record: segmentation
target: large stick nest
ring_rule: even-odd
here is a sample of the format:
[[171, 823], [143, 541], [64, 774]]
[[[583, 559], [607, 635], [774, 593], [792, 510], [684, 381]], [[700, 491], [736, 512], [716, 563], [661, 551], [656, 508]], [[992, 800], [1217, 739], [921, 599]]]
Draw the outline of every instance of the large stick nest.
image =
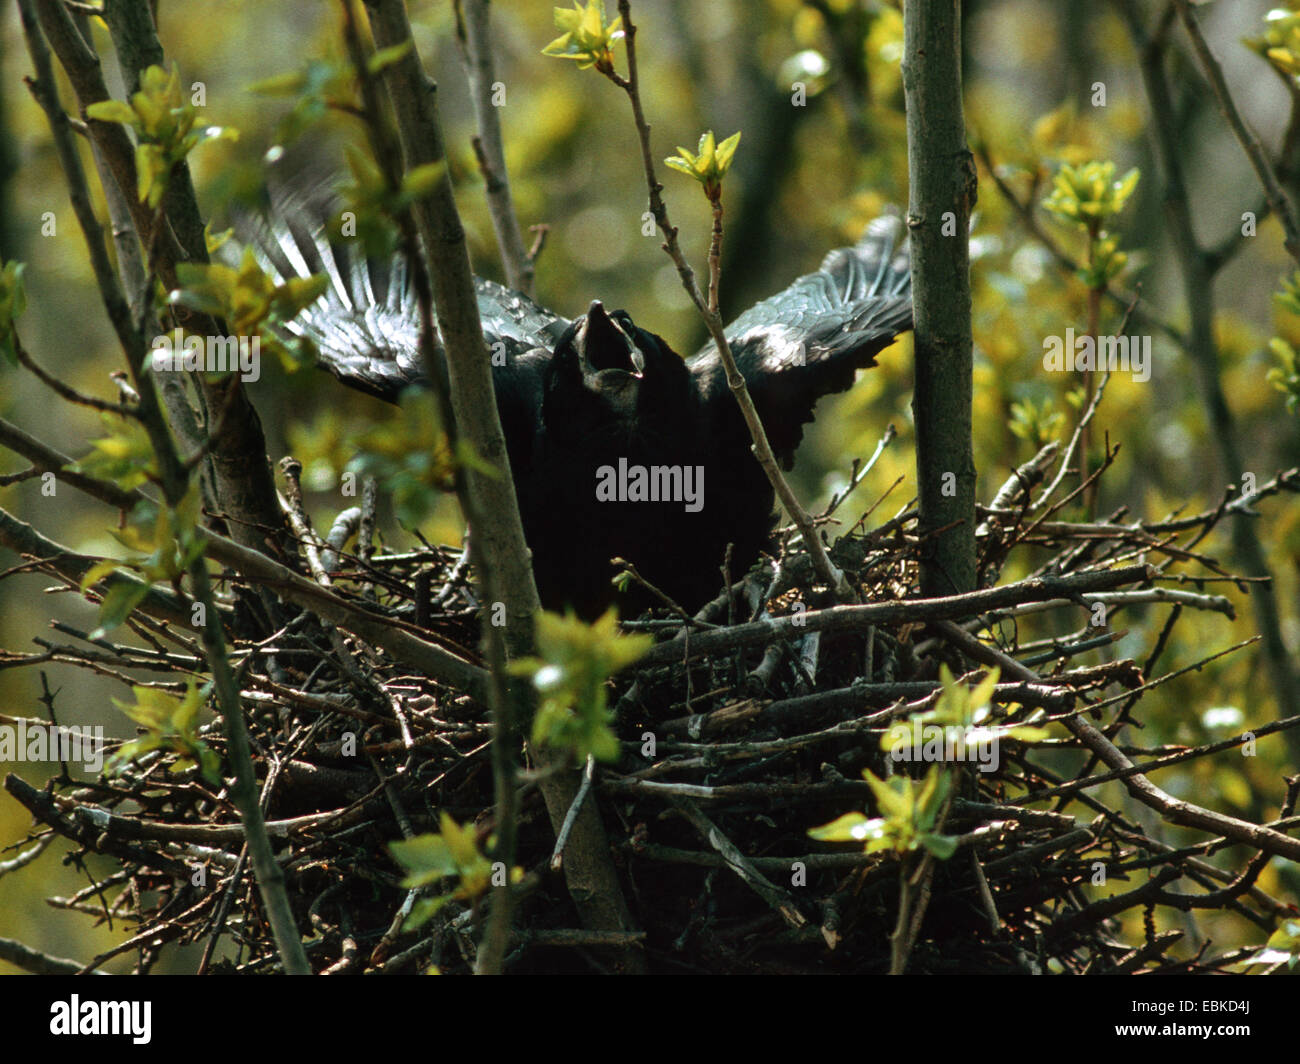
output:
[[[597, 769], [589, 799], [598, 801], [649, 969], [667, 972], [885, 972], [899, 911], [899, 858], [810, 840], [808, 830], [853, 810], [875, 811], [862, 771], [920, 773], [914, 765], [888, 765], [879, 740], [887, 725], [936, 704], [940, 661], [970, 685], [986, 674], [954, 632], [954, 624], [1035, 671], [1032, 680], [1003, 673], [992, 704], [1010, 722], [1042, 709], [1051, 720], [1083, 720], [1143, 767], [1208, 756], [1241, 740], [1199, 749], [1136, 747], [1144, 692], [1163, 681], [1156, 668], [1175, 624], [1206, 610], [1232, 614], [1232, 602], [1204, 588], [1227, 574], [1193, 548], [1240, 499], [1203, 514], [1144, 524], [1122, 518], [1071, 524], [1058, 516], [1071, 495], [1031, 491], [1056, 456], [1051, 449], [1018, 471], [980, 519], [981, 593], [917, 604], [920, 540], [912, 507], [867, 531], [868, 519], [839, 534], [832, 553], [871, 607], [835, 607], [788, 533], [780, 551], [707, 608], [689, 634], [672, 610], [657, 611], [629, 625], [661, 638], [645, 664], [617, 677], [611, 697], [623, 759]], [[437, 827], [444, 811], [486, 840], [495, 831], [489, 717], [484, 706], [303, 612], [270, 639], [241, 639], [239, 608], [229, 623], [264, 806], [299, 926], [315, 971], [470, 971], [486, 905], [454, 902], [417, 931], [403, 928], [412, 897], [386, 844]], [[1130, 797], [1137, 772], [1118, 783], [1076, 732], [1052, 726], [1052, 740], [1031, 746], [1005, 741], [994, 773], [958, 765], [958, 786], [942, 829], [959, 841], [950, 860], [906, 863], [922, 913], [907, 963], [910, 972], [1211, 971], [1238, 962], [1246, 951], [1214, 952], [1157, 922], [1157, 910], [1228, 909], [1269, 930], [1285, 908], [1254, 885], [1277, 837], [1242, 846], [1241, 832], [1176, 832], [1168, 824], [1192, 822], [1177, 805], [1140, 817]], [[156, 752], [91, 785], [62, 780], [42, 792], [11, 775], [6, 788], [33, 812], [35, 846], [62, 835], [79, 852], [109, 854], [121, 869], [57, 905], [130, 925], [129, 941], [85, 963], [90, 970], [125, 952], [145, 971], [179, 943], [209, 945], [206, 971], [275, 971], [279, 960], [242, 845], [240, 821], [225, 793]], [[516, 862], [528, 873], [519, 892], [507, 969], [519, 972], [608, 970], [620, 937], [581, 929], [561, 876], [551, 870], [555, 838], [534, 778], [524, 774]], [[410, 553], [328, 557], [334, 591], [424, 626], [432, 639], [473, 658], [477, 639], [473, 585], [459, 552], [427, 547]], [[198, 646], [175, 627], [139, 614], [130, 621], [141, 643], [62, 647], [60, 657], [103, 671], [106, 645], [115, 667], [178, 691], [203, 662]], [[1116, 658], [1117, 616], [1157, 610], [1168, 616], [1142, 661]], [[260, 591], [226, 574], [230, 602], [256, 602]], [[994, 588], [1009, 557], [1030, 579]], [[1298, 486], [1294, 470], [1261, 488], [1260, 496]], [[220, 721], [204, 727], [205, 742], [224, 755]], [[789, 617], [821, 611], [817, 625], [753, 619]]]

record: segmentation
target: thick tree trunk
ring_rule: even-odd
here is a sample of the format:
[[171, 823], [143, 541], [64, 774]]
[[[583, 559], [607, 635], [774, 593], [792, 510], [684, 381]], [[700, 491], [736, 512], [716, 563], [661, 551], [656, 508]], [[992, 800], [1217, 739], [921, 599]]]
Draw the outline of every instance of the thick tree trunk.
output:
[[903, 78], [907, 112], [908, 156], [911, 185], [908, 216], [911, 244], [915, 314], [915, 388], [913, 406], [916, 433], [921, 535], [928, 537], [923, 545], [922, 588], [927, 596], [946, 595], [975, 588], [975, 471], [971, 440], [972, 349], [968, 237], [970, 213], [977, 193], [973, 158], [967, 146], [962, 107], [960, 49], [960, 0], [906, 0]]

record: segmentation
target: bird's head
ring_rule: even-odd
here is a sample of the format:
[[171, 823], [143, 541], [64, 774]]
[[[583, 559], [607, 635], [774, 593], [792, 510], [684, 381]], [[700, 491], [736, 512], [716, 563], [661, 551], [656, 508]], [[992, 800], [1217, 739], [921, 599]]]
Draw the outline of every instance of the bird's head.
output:
[[594, 376], [608, 388], [622, 388], [644, 379], [646, 370], [646, 353], [637, 342], [639, 330], [625, 311], [617, 310], [610, 315], [599, 300], [592, 302], [587, 313], [575, 320], [571, 346], [585, 377]]
[[586, 313], [575, 320], [559, 338], [555, 348], [547, 391], [547, 403], [553, 415], [575, 418], [574, 427], [595, 428], [604, 423], [615, 425], [625, 423], [645, 411], [646, 405], [676, 396], [689, 384], [689, 374], [682, 359], [661, 338], [637, 326], [625, 310], [607, 312], [601, 301], [593, 301]]

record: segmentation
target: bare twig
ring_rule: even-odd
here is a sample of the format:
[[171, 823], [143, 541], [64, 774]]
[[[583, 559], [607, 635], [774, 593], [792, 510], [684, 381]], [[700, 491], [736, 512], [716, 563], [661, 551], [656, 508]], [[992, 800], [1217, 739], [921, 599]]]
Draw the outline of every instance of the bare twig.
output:
[[[638, 135], [651, 212], [664, 238], [663, 247], [674, 263], [684, 288], [701, 314], [724, 367], [729, 388], [736, 399], [753, 440], [753, 452], [779, 499], [801, 532], [817, 572], [841, 602], [857, 601], [856, 595], [838, 568], [832, 563], [815, 531], [812, 520], [799, 502], [779, 468], [743, 377], [739, 372], [716, 307], [717, 264], [715, 252], [711, 252], [711, 298], [706, 300], [679, 245], [677, 230], [671, 223], [656, 174], [650, 141], [650, 128], [641, 103], [635, 41], [637, 28], [631, 20], [630, 0], [619, 0], [619, 9], [625, 36], [629, 73], [626, 79], [611, 69], [602, 72], [626, 93], [630, 102]], [[714, 202], [714, 243], [720, 241], [720, 199]]]
[[[1251, 846], [1294, 860], [1300, 860], [1300, 841], [1275, 830], [1219, 813], [1173, 797], [1151, 783], [1132, 761], [1118, 749], [1092, 724], [1078, 717], [1065, 717], [1061, 722], [1106, 765], [1117, 772], [1132, 773], [1123, 777], [1124, 786], [1134, 798], [1158, 812], [1169, 822], [1221, 834]], [[938, 621], [937, 626], [956, 645], [973, 658], [1001, 668], [1004, 675], [1028, 682], [1038, 682], [1041, 677], [1002, 652], [985, 644], [949, 621]]]
[[506, 89], [496, 78], [488, 0], [456, 0], [457, 40], [469, 85], [478, 131], [473, 143], [485, 185], [488, 206], [502, 258], [507, 285], [531, 298], [534, 294], [534, 277], [536, 256], [527, 252], [511, 195], [496, 95]]
[[1202, 70], [1213, 92], [1218, 105], [1259, 179], [1271, 212], [1279, 218], [1284, 230], [1286, 247], [1293, 259], [1300, 263], [1300, 229], [1289, 199], [1279, 183], [1271, 162], [1255, 134], [1246, 124], [1227, 85], [1221, 65], [1210, 49], [1201, 31], [1198, 18], [1188, 0], [1173, 0]]

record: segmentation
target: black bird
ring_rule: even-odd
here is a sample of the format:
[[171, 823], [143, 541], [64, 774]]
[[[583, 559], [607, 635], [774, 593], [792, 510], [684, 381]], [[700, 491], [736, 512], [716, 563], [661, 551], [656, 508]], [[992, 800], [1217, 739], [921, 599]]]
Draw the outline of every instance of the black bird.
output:
[[[731, 543], [733, 579], [747, 570], [768, 541], [774, 522], [774, 493], [750, 449], [751, 439], [712, 342], [686, 361], [659, 336], [642, 328], [623, 310], [607, 311], [598, 300], [581, 316], [569, 322], [517, 292], [476, 277], [479, 306], [510, 463], [541, 602], [550, 610], [570, 606], [589, 619], [617, 600], [625, 616], [648, 603], [641, 594], [616, 595], [610, 558], [620, 556], [686, 609], [696, 609], [721, 589], [720, 566]], [[817, 270], [743, 313], [725, 331], [776, 456], [787, 470], [819, 398], [849, 388], [858, 369], [875, 365], [875, 355], [912, 325], [909, 263], [897, 217], [878, 218], [855, 247], [831, 251]], [[323, 366], [348, 385], [393, 402], [403, 389], [418, 382], [418, 313], [405, 260], [371, 261], [304, 212], [282, 211], [254, 239], [265, 267], [284, 278], [324, 272], [331, 282], [326, 294], [291, 323], [289, 331], [314, 343]]]

